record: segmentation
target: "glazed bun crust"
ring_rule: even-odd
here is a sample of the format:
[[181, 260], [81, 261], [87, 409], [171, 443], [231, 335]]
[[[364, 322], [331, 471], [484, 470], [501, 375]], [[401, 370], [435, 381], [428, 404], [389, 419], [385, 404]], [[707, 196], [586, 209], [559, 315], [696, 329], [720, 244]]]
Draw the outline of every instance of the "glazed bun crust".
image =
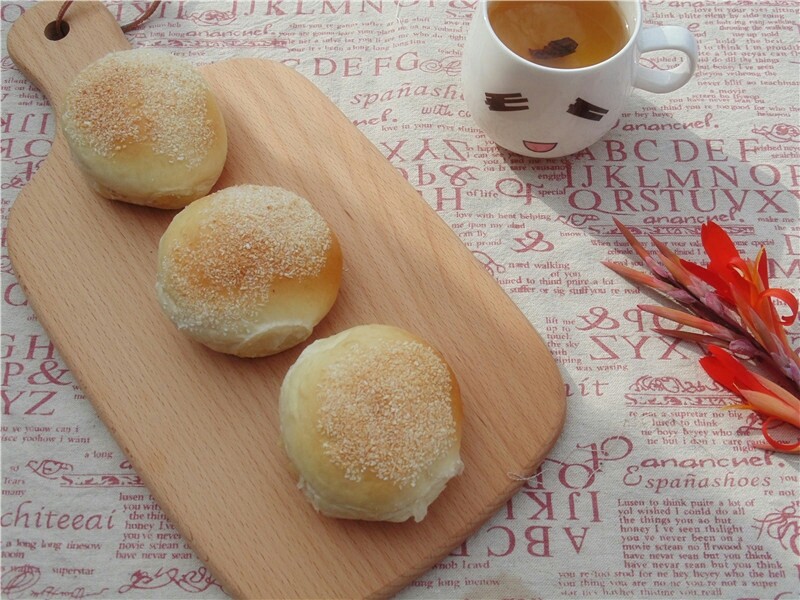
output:
[[77, 75], [67, 92], [61, 118], [62, 128], [74, 158], [97, 193], [106, 198], [165, 209], [181, 208], [208, 193], [221, 174], [227, 154], [227, 135], [223, 117], [212, 93], [200, 73], [188, 62], [167, 53], [150, 49], [138, 49], [111, 53], [89, 65]]
[[364, 325], [317, 341], [306, 348], [286, 375], [280, 393], [280, 418], [283, 443], [290, 460], [299, 474], [299, 485], [315, 508], [327, 516], [352, 519], [402, 522], [412, 517], [418, 522], [425, 517], [428, 507], [440, 494], [449, 480], [463, 470], [460, 452], [462, 409], [459, 388], [454, 374], [440, 353], [422, 339], [402, 329], [384, 325]]
[[305, 340], [334, 304], [339, 289], [342, 270], [342, 253], [337, 237], [307, 200], [282, 188], [250, 185], [242, 185], [224, 189], [194, 202], [175, 216], [159, 242], [156, 291], [162, 309], [178, 328], [190, 337], [217, 351], [244, 357], [259, 357], [277, 353]]

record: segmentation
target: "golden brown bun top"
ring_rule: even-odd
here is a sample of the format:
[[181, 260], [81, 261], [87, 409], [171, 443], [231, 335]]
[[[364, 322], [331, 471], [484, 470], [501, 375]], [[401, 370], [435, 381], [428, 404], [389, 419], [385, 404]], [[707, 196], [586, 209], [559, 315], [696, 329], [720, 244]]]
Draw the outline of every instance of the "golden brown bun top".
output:
[[324, 439], [323, 451], [333, 465], [344, 471], [346, 479], [360, 481], [366, 475], [402, 488], [416, 485], [419, 477], [425, 477], [428, 470], [460, 437], [460, 405], [451, 372], [441, 356], [425, 342], [398, 328], [372, 325], [349, 329], [349, 338], [342, 342], [350, 347], [325, 369], [318, 381], [319, 409], [316, 427]]
[[63, 115], [64, 128], [74, 143], [89, 148], [100, 156], [111, 157], [127, 148], [141, 144], [149, 145], [153, 153], [164, 156], [168, 161], [183, 162], [190, 166], [203, 160], [214, 140], [214, 128], [210, 126], [207, 104], [208, 87], [200, 73], [187, 61], [158, 50], [137, 49], [111, 53], [89, 65], [78, 74], [68, 90]]
[[224, 189], [196, 201], [177, 215], [162, 240], [159, 253], [164, 287], [181, 309], [177, 318], [200, 322], [209, 327], [217, 319], [223, 324], [227, 321], [255, 317], [269, 297], [272, 284], [281, 279], [303, 279], [317, 276], [326, 264], [333, 237], [328, 225], [307, 200], [283, 188], [251, 185], [242, 185]]

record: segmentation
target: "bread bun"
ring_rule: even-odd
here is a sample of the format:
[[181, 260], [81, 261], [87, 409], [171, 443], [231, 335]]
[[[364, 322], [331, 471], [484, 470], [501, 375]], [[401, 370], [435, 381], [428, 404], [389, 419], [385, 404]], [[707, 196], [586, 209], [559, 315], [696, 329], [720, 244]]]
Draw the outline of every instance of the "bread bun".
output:
[[181, 331], [214, 350], [245, 357], [265, 356], [279, 352], [305, 340], [334, 304], [339, 288], [342, 270], [342, 253], [336, 236], [308, 201], [282, 188], [244, 185], [224, 189], [194, 202], [176, 215], [162, 237], [158, 249], [157, 295], [163, 310]]
[[78, 74], [68, 89], [61, 118], [62, 128], [73, 155], [94, 190], [106, 198], [166, 209], [181, 208], [208, 193], [220, 175], [227, 155], [227, 136], [223, 118], [215, 99], [200, 73], [189, 62], [164, 52], [148, 49], [138, 49], [111, 53], [89, 65]]
[[305, 349], [285, 376], [280, 393], [280, 418], [282, 438], [287, 454], [299, 473], [299, 486], [317, 510], [328, 516], [352, 519], [402, 522], [412, 517], [418, 522], [425, 517], [428, 507], [443, 490], [448, 480], [463, 470], [460, 454], [462, 411], [458, 382], [442, 355], [422, 339], [402, 329], [384, 325], [364, 325], [316, 341]]

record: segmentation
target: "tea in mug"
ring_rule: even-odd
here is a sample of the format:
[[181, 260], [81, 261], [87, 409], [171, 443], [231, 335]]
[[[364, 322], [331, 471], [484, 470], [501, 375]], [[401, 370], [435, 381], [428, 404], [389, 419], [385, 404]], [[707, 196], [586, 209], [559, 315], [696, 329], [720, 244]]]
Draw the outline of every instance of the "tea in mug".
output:
[[585, 67], [600, 63], [616, 54], [624, 47], [630, 37], [627, 23], [621, 12], [617, 2], [601, 0], [528, 0], [524, 1], [506, 0], [490, 2], [488, 9], [489, 22], [495, 33], [505, 46], [524, 59], [548, 67], [568, 69]]

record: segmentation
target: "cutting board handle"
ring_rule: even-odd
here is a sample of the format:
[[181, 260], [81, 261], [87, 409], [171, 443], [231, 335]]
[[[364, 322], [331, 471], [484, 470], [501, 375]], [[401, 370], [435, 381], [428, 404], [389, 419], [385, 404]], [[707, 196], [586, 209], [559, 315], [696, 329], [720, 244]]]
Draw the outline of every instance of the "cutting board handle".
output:
[[96, 1], [74, 2], [66, 14], [65, 20], [69, 27], [67, 35], [59, 40], [49, 39], [46, 34], [49, 25], [54, 22], [62, 3], [57, 1], [42, 2], [27, 10], [18, 18], [8, 33], [7, 44], [9, 55], [17, 66], [48, 98], [58, 114], [64, 94], [77, 73], [90, 63], [110, 52], [130, 49], [130, 45], [113, 16], [103, 4]]

